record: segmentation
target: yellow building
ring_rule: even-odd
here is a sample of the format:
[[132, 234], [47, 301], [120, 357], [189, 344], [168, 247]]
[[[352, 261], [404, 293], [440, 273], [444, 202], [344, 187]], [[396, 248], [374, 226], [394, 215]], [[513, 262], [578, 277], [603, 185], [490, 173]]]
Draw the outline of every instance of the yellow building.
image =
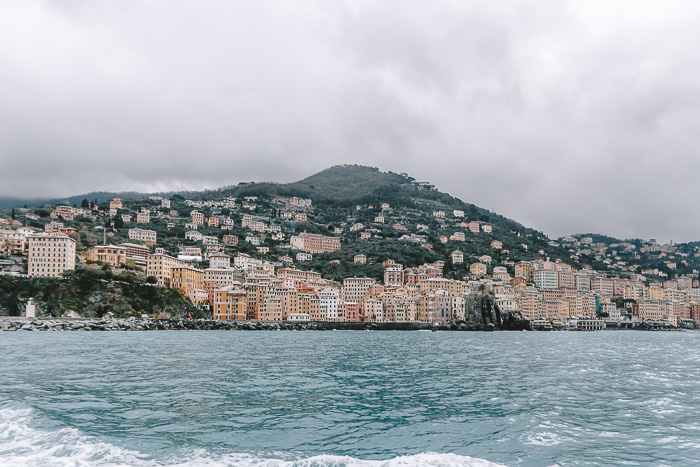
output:
[[439, 290], [443, 290], [455, 294], [461, 293], [463, 288], [461, 283], [458, 281], [442, 278], [431, 278], [419, 282], [418, 285], [421, 294], [433, 293]]
[[171, 269], [171, 281], [170, 288], [179, 289], [187, 295], [192, 290], [204, 290], [204, 271], [190, 266], [177, 266], [172, 268]]
[[150, 213], [146, 212], [137, 212], [136, 219], [137, 223], [140, 224], [146, 224], [150, 223]]
[[172, 268], [181, 267], [189, 266], [187, 262], [178, 259], [162, 253], [157, 253], [155, 254], [149, 255], [147, 265], [147, 275], [156, 277], [158, 281], [157, 284], [164, 287], [170, 287], [172, 279]]
[[217, 289], [214, 293], [213, 310], [213, 319], [218, 320], [246, 320], [247, 302], [246, 291], [239, 287], [231, 285]]
[[127, 262], [127, 248], [122, 246], [109, 245], [105, 246], [98, 245], [90, 249], [87, 258], [90, 261], [100, 261], [108, 264], [113, 267], [121, 267]]
[[486, 275], [487, 273], [487, 267], [485, 264], [477, 262], [470, 265], [470, 273], [474, 275]]

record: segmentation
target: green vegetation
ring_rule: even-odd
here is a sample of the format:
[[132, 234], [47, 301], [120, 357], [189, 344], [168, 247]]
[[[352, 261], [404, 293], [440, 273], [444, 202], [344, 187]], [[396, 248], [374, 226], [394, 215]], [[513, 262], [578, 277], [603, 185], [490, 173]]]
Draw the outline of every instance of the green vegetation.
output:
[[70, 311], [75, 312], [85, 317], [101, 317], [107, 313], [112, 313], [116, 317], [138, 317], [142, 314], [185, 317], [189, 314], [194, 317], [203, 317], [202, 312], [194, 307], [184, 295], [177, 291], [149, 285], [132, 272], [113, 274], [108, 267], [99, 270], [79, 268], [66, 274], [64, 278], [21, 278], [10, 276], [0, 276], [0, 313], [12, 316], [20, 315], [27, 299], [33, 298], [43, 316], [60, 317]]

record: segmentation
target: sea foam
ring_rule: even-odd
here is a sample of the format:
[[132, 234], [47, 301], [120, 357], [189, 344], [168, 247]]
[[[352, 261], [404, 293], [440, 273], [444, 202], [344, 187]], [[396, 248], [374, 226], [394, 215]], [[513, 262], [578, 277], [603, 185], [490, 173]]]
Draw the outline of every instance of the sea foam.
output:
[[96, 437], [87, 435], [74, 428], [61, 428], [50, 430], [33, 427], [32, 422], [34, 411], [30, 408], [2, 407], [0, 411], [0, 464], [16, 466], [114, 466], [132, 466], [155, 467], [165, 466], [184, 467], [199, 467], [236, 466], [249, 467], [399, 467], [406, 466], [431, 467], [446, 466], [490, 467], [500, 465], [481, 459], [446, 453], [425, 453], [401, 456], [386, 460], [363, 460], [348, 456], [322, 455], [292, 459], [273, 458], [289, 456], [263, 456], [246, 453], [212, 453], [202, 449], [169, 456], [162, 459], [153, 459], [144, 454], [102, 441]]

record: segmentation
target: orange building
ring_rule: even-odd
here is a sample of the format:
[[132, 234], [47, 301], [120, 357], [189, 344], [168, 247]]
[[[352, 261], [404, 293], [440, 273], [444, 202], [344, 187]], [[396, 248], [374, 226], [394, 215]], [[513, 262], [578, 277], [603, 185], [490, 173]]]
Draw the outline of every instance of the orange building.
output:
[[213, 320], [245, 320], [247, 316], [247, 296], [246, 291], [238, 287], [232, 285], [223, 287], [214, 291], [213, 310]]

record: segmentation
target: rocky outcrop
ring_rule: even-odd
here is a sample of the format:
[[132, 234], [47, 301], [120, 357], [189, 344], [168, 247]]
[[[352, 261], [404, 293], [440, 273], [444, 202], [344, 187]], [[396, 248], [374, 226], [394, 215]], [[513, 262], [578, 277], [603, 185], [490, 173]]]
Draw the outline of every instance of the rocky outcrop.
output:
[[479, 293], [469, 296], [466, 301], [465, 310], [465, 319], [455, 321], [455, 324], [460, 327], [472, 330], [521, 330], [530, 329], [529, 325], [529, 321], [523, 318], [520, 312], [513, 312], [501, 310], [496, 302], [495, 296], [485, 287]]
[[110, 314], [120, 318], [139, 317], [143, 314], [161, 316], [166, 318], [205, 317], [204, 313], [198, 309], [179, 291], [134, 281], [129, 281], [115, 275], [103, 276], [97, 276], [100, 272], [79, 270], [73, 277], [63, 278], [15, 278], [0, 280], [0, 316], [25, 316], [25, 304], [29, 298], [33, 298], [36, 308], [36, 316], [47, 319], [64, 317], [101, 318]]

